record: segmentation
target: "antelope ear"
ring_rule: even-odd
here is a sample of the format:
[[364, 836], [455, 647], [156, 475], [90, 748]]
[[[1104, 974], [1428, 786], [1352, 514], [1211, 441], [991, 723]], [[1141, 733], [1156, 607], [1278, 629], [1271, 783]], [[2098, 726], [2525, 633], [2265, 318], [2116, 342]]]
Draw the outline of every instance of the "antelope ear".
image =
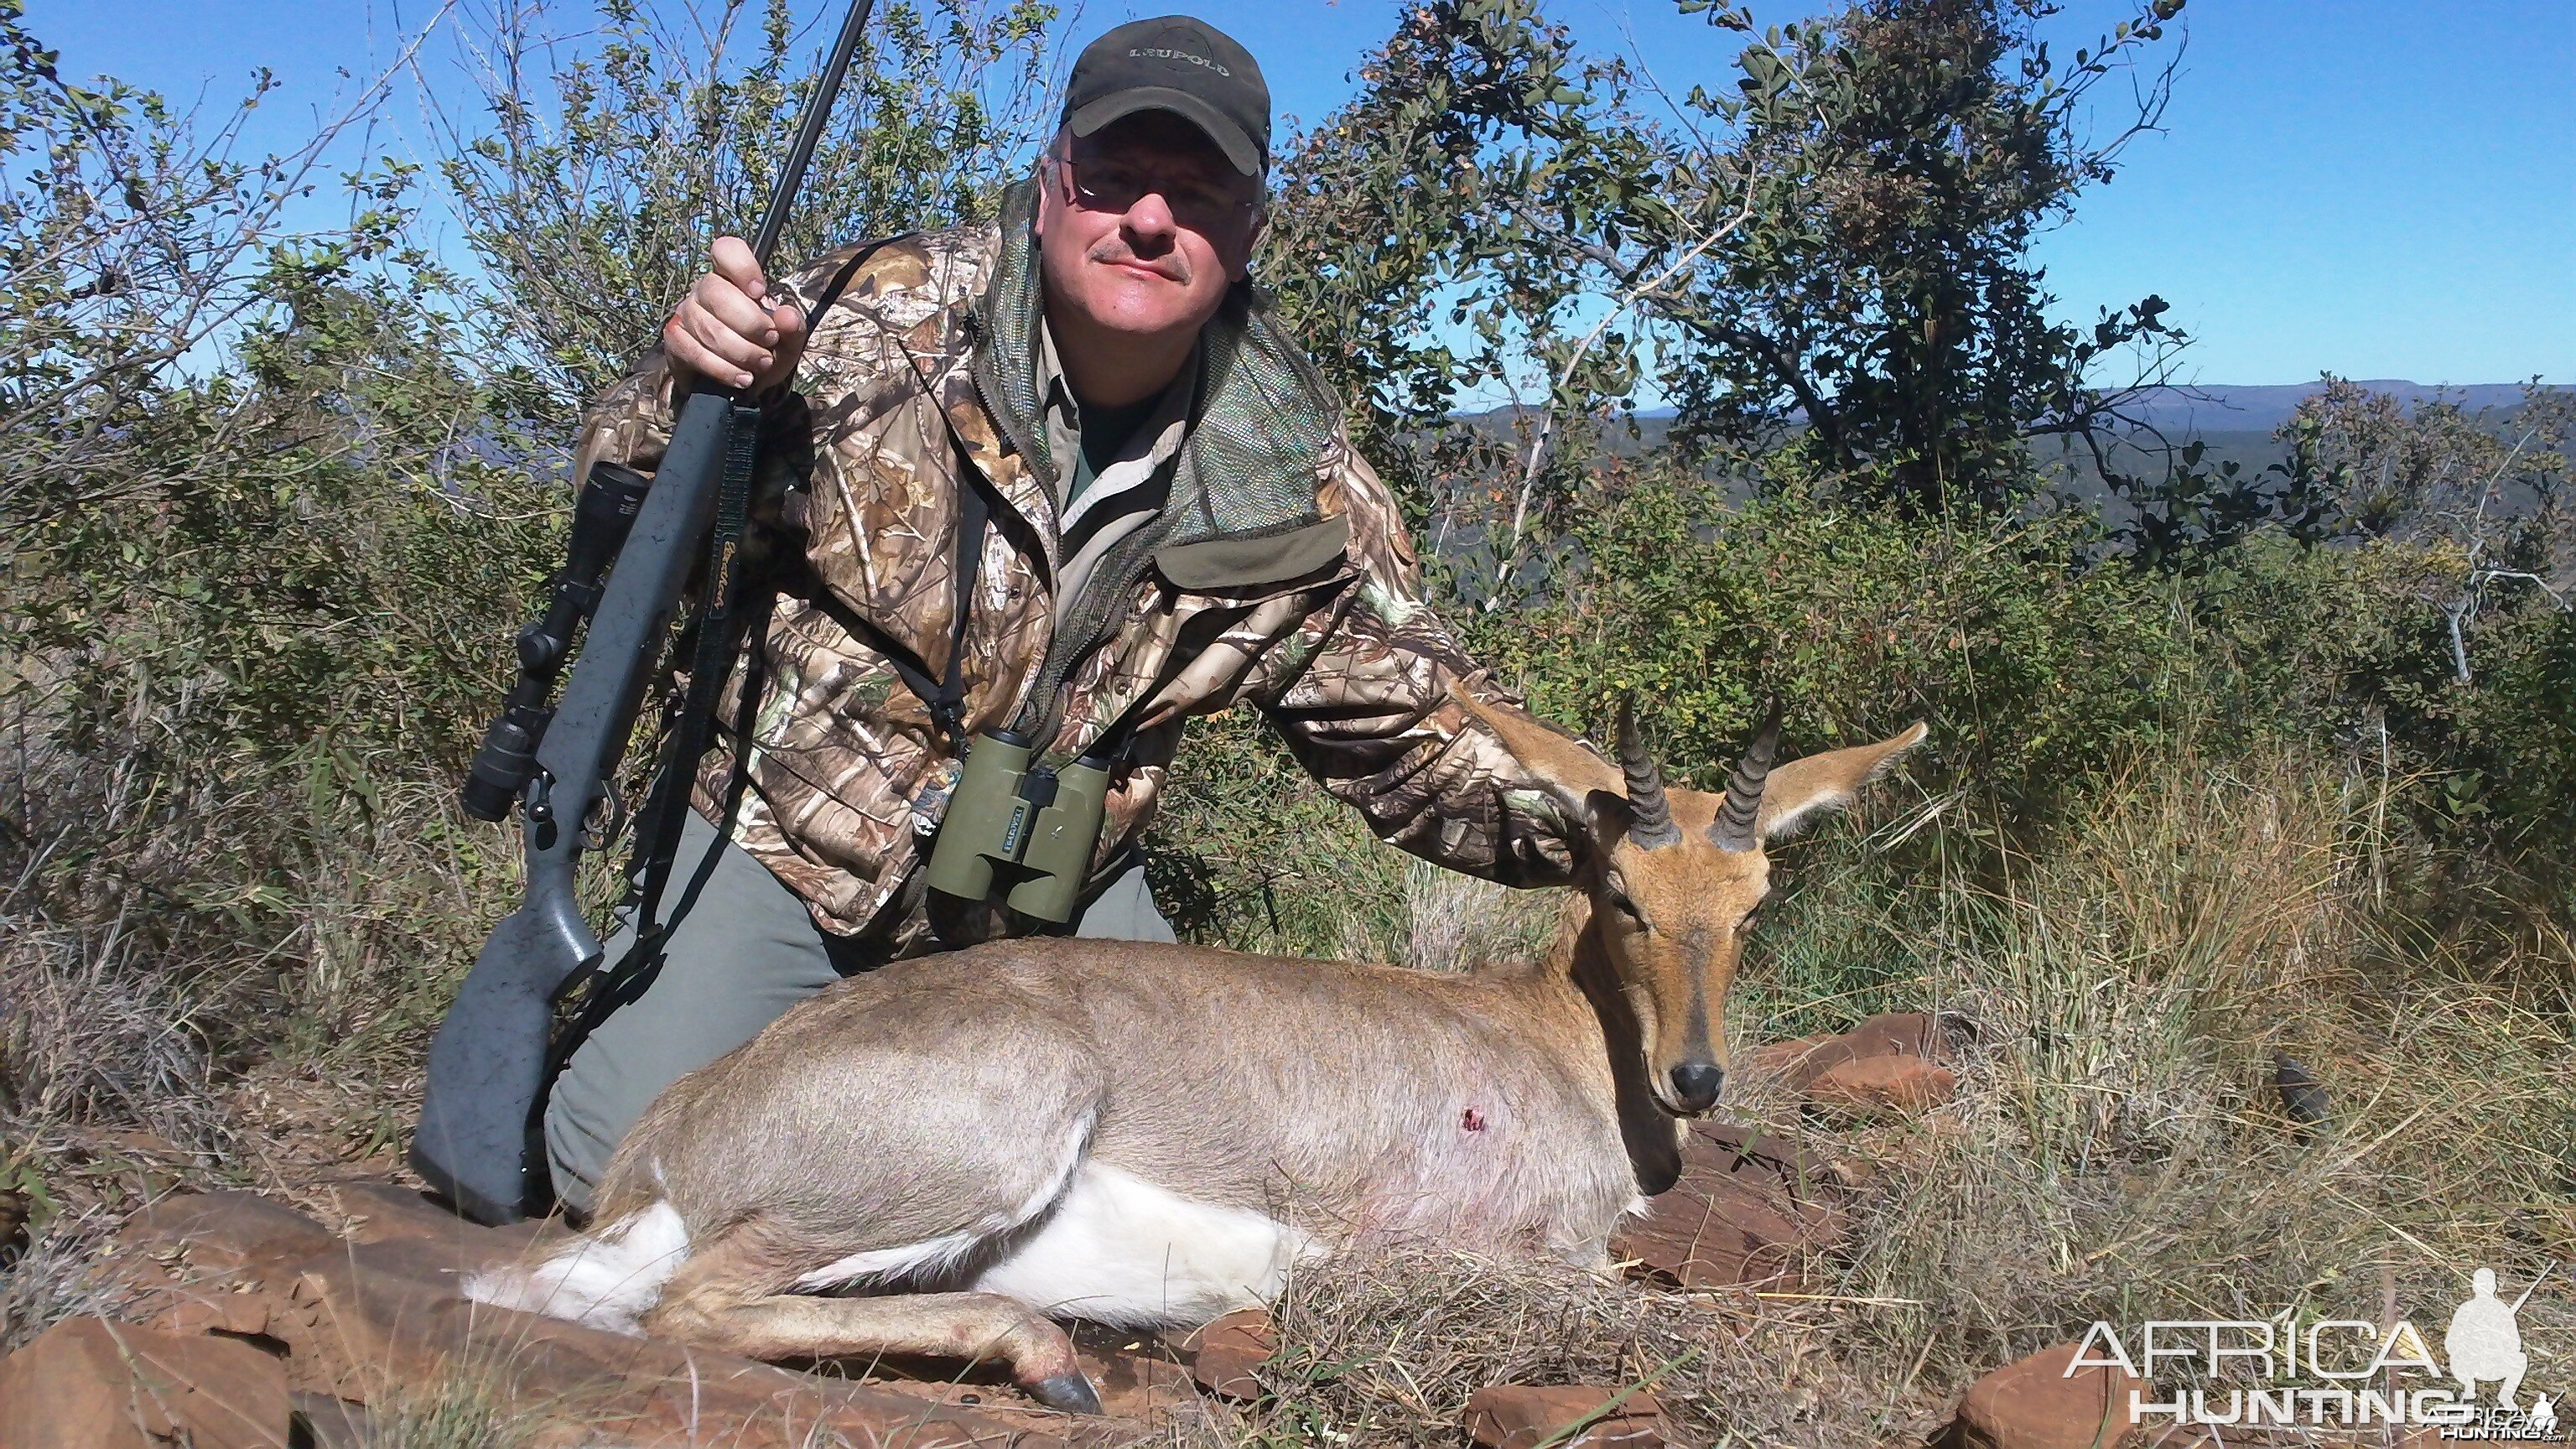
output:
[[1452, 678], [1447, 685], [1450, 696], [1472, 718], [1492, 732], [1532, 778], [1532, 782], [1558, 802], [1576, 823], [1590, 822], [1594, 815], [1590, 796], [1598, 790], [1624, 799], [1622, 777], [1615, 766], [1585, 745], [1518, 710], [1478, 698], [1463, 681]]
[[1587, 818], [1597, 843], [1603, 848], [1605, 856], [1611, 843], [1629, 832], [1635, 819], [1632, 809], [1626, 797], [1611, 791], [1596, 789], [1586, 793]]
[[1919, 721], [1897, 735], [1874, 744], [1827, 751], [1774, 766], [1764, 790], [1756, 829], [1764, 841], [1795, 832], [1812, 819], [1848, 805], [1860, 789], [1886, 772], [1903, 755], [1926, 739], [1928, 728]]

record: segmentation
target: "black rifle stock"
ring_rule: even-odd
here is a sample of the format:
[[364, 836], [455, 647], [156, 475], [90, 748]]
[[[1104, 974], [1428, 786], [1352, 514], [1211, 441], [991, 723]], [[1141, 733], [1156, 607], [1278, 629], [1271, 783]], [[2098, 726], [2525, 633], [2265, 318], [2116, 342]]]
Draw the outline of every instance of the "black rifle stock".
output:
[[[683, 402], [664, 456], [612, 566], [554, 714], [504, 713], [543, 731], [521, 802], [526, 845], [526, 894], [489, 937], [429, 1048], [427, 1089], [409, 1160], [421, 1176], [469, 1217], [493, 1225], [520, 1220], [551, 1199], [537, 1114], [550, 1061], [556, 1001], [573, 982], [601, 965], [603, 946], [577, 899], [577, 869], [594, 813], [606, 799], [683, 591], [708, 542], [730, 461], [738, 484], [748, 473], [748, 449], [759, 415], [721, 392], [699, 390]], [[870, 0], [854, 0], [762, 221], [753, 250], [764, 270], [871, 9]], [[730, 552], [705, 580], [710, 613], [722, 604], [732, 571]]]
[[703, 549], [739, 410], [721, 394], [700, 392], [684, 403], [664, 460], [608, 580], [596, 617], [537, 754], [538, 769], [523, 804], [527, 879], [525, 900], [490, 936], [429, 1050], [429, 1085], [411, 1157], [424, 1178], [471, 1216], [486, 1222], [515, 1221], [539, 1195], [530, 1179], [542, 1161], [529, 1140], [535, 1106], [544, 1086], [555, 999], [576, 975], [599, 964], [603, 947], [580, 908], [575, 877], [587, 823], [615, 774], [680, 596]]

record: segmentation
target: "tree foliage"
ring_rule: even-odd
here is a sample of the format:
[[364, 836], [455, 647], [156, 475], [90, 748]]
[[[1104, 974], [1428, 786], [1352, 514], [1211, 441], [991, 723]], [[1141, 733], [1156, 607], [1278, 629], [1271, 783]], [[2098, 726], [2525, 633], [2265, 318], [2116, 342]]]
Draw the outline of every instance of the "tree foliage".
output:
[[[2181, 343], [2152, 295], [2080, 329], [2055, 322], [2030, 241], [2065, 216], [2082, 187], [2109, 180], [2122, 145], [2158, 121], [2171, 72], [2155, 59], [2179, 3], [2159, 0], [2067, 62], [2033, 36], [2053, 7], [2021, 0], [1912, 0], [1854, 5], [1812, 22], [1762, 29], [1737, 5], [1685, 4], [1738, 51], [1734, 90], [1669, 95], [1626, 59], [1587, 55], [1530, 0], [1446, 0], [1409, 9], [1392, 39], [1361, 68], [1359, 96], [1304, 136], [1284, 161], [1264, 275], [1354, 399], [1359, 426], [1490, 596], [1535, 582], [1530, 564], [1587, 484], [1602, 429], [1648, 387], [1680, 408], [1674, 436], [1720, 467], [1925, 515], [2016, 506], [2036, 487], [2024, 444], [2034, 434], [2105, 429]], [[2135, 103], [2105, 141], [2088, 137], [2104, 79], [2143, 75]], [[1516, 437], [1463, 429], [1452, 410], [1473, 396], [1509, 398]], [[2126, 386], [2096, 386], [2096, 374], [2128, 357], [2141, 369]]]
[[1733, 441], [1759, 443], [1795, 419], [1799, 450], [1856, 496], [1935, 513], [1961, 503], [1993, 508], [2018, 501], [2022, 440], [2033, 433], [2087, 427], [2112, 402], [2087, 385], [2097, 362], [2134, 341], [2167, 339], [2161, 299], [2148, 297], [2085, 332], [2049, 319], [2050, 296], [2029, 248], [2039, 230], [2066, 219], [2081, 188], [2110, 180], [2120, 147], [2157, 123], [2170, 75], [2152, 71], [2133, 115], [2104, 143], [2083, 135], [2098, 81], [2139, 66], [2181, 4], [2157, 0], [2099, 46], [2061, 64], [2032, 33], [2053, 7], [2024, 0], [1870, 0], [1816, 25], [1784, 29], [1747, 48], [1741, 97], [1692, 96], [1693, 110], [1744, 122], [1734, 154], [1768, 181], [1757, 225], [1743, 246], [1716, 250], [1662, 313], [1679, 331], [1673, 382], [1687, 423]]
[[[487, 115], [449, 117], [444, 177], [492, 290], [511, 304], [496, 314], [508, 356], [523, 370], [531, 401], [558, 423], [626, 370], [649, 345], [719, 234], [752, 235], [817, 82], [787, 0], [767, 0], [755, 17], [747, 0], [699, 0], [646, 10], [631, 0], [507, 6], [469, 36]], [[1039, 0], [899, 0], [878, 8], [798, 199], [774, 265], [789, 267], [847, 241], [986, 217], [1053, 118], [1047, 111], [1047, 34], [1057, 10]]]
[[526, 478], [494, 462], [511, 421], [485, 408], [458, 328], [431, 300], [451, 280], [408, 240], [410, 168], [390, 164], [352, 179], [351, 221], [326, 233], [295, 232], [284, 221], [289, 203], [318, 187], [329, 130], [296, 156], [237, 159], [241, 120], [268, 84], [210, 128], [127, 86], [70, 84], [10, 6], [0, 7], [0, 169], [17, 178], [0, 202], [8, 281], [0, 302], [0, 402], [14, 445], [0, 454], [14, 706], [38, 709], [74, 748], [131, 751], [125, 765], [175, 780], [329, 750], [452, 759], [457, 721], [493, 676], [475, 641], [491, 589], [515, 595], [543, 539], [526, 521]]

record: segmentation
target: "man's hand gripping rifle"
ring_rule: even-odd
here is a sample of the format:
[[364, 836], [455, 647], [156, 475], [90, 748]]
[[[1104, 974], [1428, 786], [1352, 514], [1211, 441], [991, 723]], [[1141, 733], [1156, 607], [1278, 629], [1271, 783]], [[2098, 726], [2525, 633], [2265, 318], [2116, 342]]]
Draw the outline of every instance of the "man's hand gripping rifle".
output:
[[[462, 795], [469, 815], [497, 822], [518, 798], [527, 842], [524, 902], [493, 931], [431, 1045], [427, 1091], [410, 1158], [417, 1171], [470, 1218], [497, 1225], [543, 1211], [551, 1198], [538, 1126], [553, 1040], [555, 1003], [572, 984], [600, 965], [604, 948], [578, 904], [575, 870], [602, 808], [693, 565], [706, 558], [698, 666], [692, 670], [690, 709], [703, 714], [714, 692], [700, 677], [722, 669], [712, 643], [725, 637], [753, 468], [759, 410], [722, 391], [702, 387], [682, 403], [662, 465], [651, 480], [614, 465], [595, 465], [582, 486], [565, 569], [556, 576], [546, 615], [519, 634], [520, 676], [478, 752]], [[764, 215], [752, 250], [764, 270], [869, 15], [871, 0], [854, 0]], [[665, 862], [684, 797], [650, 813], [636, 849], [648, 865]], [[585, 616], [589, 626], [559, 706], [546, 699]], [[696, 765], [685, 748], [663, 766], [684, 776]], [[683, 738], [703, 741], [703, 720], [683, 719]]]

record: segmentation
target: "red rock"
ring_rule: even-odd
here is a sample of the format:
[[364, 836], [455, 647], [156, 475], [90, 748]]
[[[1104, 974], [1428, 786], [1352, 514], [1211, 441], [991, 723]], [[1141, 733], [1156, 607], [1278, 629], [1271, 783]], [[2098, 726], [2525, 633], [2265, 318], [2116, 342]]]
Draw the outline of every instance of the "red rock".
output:
[[1612, 1251], [1621, 1261], [1632, 1261], [1689, 1287], [1757, 1285], [1782, 1281], [1796, 1272], [1803, 1254], [1797, 1226], [1775, 1211], [1750, 1188], [1728, 1181], [1694, 1183], [1686, 1179], [1684, 1185], [1651, 1201], [1647, 1214], [1613, 1234]]
[[1258, 1397], [1262, 1391], [1256, 1372], [1279, 1348], [1275, 1328], [1266, 1312], [1257, 1308], [1232, 1311], [1208, 1323], [1184, 1340], [1182, 1348], [1191, 1355], [1191, 1376], [1200, 1386], [1220, 1396], [1246, 1400]]
[[1758, 1078], [1786, 1078], [1794, 1084], [1799, 1081], [1809, 1059], [1839, 1039], [1833, 1034], [1818, 1034], [1805, 1037], [1761, 1044], [1741, 1052], [1735, 1064], [1739, 1070]]
[[224, 1191], [167, 1197], [138, 1215], [120, 1233], [116, 1273], [141, 1293], [131, 1311], [157, 1328], [179, 1333], [222, 1332], [245, 1335], [265, 1334], [279, 1295], [291, 1284], [303, 1261], [330, 1247], [334, 1240], [317, 1222], [252, 1192]]
[[1777, 1283], [1797, 1279], [1811, 1255], [1838, 1249], [1848, 1231], [1844, 1213], [1835, 1196], [1836, 1179], [1825, 1165], [1780, 1140], [1697, 1123], [1684, 1142], [1684, 1175], [1674, 1188], [1650, 1200], [1647, 1214], [1613, 1233], [1612, 1254], [1691, 1288]]
[[331, 1245], [333, 1238], [323, 1227], [304, 1214], [254, 1193], [239, 1190], [169, 1196], [136, 1216], [119, 1235], [122, 1246], [145, 1252], [164, 1247], [180, 1248], [200, 1268], [222, 1270], [281, 1259], [299, 1261]]
[[386, 1436], [369, 1407], [323, 1395], [298, 1393], [290, 1396], [296, 1419], [314, 1449], [371, 1449]]
[[421, 1193], [387, 1183], [361, 1182], [336, 1185], [329, 1190], [330, 1201], [346, 1219], [344, 1234], [349, 1243], [366, 1244], [416, 1241], [442, 1251], [456, 1267], [469, 1272], [525, 1256], [536, 1246], [560, 1238], [568, 1231], [558, 1219], [546, 1219], [497, 1228], [485, 1227], [458, 1216]]
[[199, 1285], [183, 1285], [170, 1289], [154, 1305], [147, 1321], [155, 1328], [179, 1334], [220, 1333], [248, 1336], [266, 1334], [274, 1311], [274, 1299], [264, 1290], [245, 1283], [211, 1291]]
[[1943, 1054], [1942, 1038], [1935, 1017], [1928, 1013], [1884, 1013], [1866, 1019], [1840, 1035], [1840, 1040], [1848, 1044], [1854, 1057], [1897, 1054], [1937, 1057]]
[[178, 1335], [91, 1317], [60, 1322], [0, 1364], [0, 1449], [158, 1449], [176, 1440], [199, 1449], [287, 1449], [291, 1416], [283, 1367], [269, 1355], [236, 1340]]
[[1807, 1100], [1817, 1106], [1860, 1112], [1920, 1112], [1951, 1100], [1956, 1094], [1956, 1076], [1951, 1070], [1925, 1058], [1908, 1055], [1882, 1055], [1857, 1058], [1838, 1064], [1810, 1078], [1804, 1089]]
[[[1535, 1449], [1543, 1443], [1553, 1449], [1660, 1449], [1673, 1441], [1653, 1395], [1640, 1391], [1621, 1399], [1619, 1388], [1592, 1386], [1542, 1387], [1498, 1384], [1477, 1390], [1468, 1403], [1467, 1426], [1474, 1443], [1486, 1449]], [[1602, 1416], [1576, 1435], [1556, 1437], [1597, 1414]], [[1605, 1414], [1602, 1410], [1615, 1399], [1620, 1401]]]
[[1113, 1350], [1099, 1353], [1084, 1352], [1079, 1355], [1083, 1368], [1100, 1397], [1104, 1413], [1113, 1417], [1159, 1424], [1172, 1409], [1198, 1399], [1190, 1371], [1168, 1360], [1138, 1353]]
[[1757, 1074], [1782, 1078], [1802, 1090], [1815, 1078], [1846, 1063], [1874, 1057], [1905, 1056], [1934, 1059], [1944, 1054], [1942, 1037], [1935, 1017], [1925, 1013], [1891, 1013], [1868, 1018], [1844, 1033], [1819, 1035], [1764, 1045], [1745, 1053], [1745, 1066]]
[[1762, 1180], [1778, 1182], [1791, 1198], [1800, 1200], [1828, 1198], [1834, 1190], [1853, 1186], [1841, 1168], [1783, 1137], [1729, 1124], [1702, 1121], [1689, 1124], [1680, 1147], [1686, 1170], [1701, 1169], [1737, 1176], [1758, 1173]]
[[2147, 1382], [2114, 1366], [2094, 1366], [2070, 1370], [2080, 1346], [2068, 1344], [2050, 1348], [1986, 1375], [1970, 1388], [1959, 1406], [1950, 1441], [1958, 1449], [2109, 1449], [2133, 1430], [2128, 1411], [2131, 1391], [2147, 1392]]

